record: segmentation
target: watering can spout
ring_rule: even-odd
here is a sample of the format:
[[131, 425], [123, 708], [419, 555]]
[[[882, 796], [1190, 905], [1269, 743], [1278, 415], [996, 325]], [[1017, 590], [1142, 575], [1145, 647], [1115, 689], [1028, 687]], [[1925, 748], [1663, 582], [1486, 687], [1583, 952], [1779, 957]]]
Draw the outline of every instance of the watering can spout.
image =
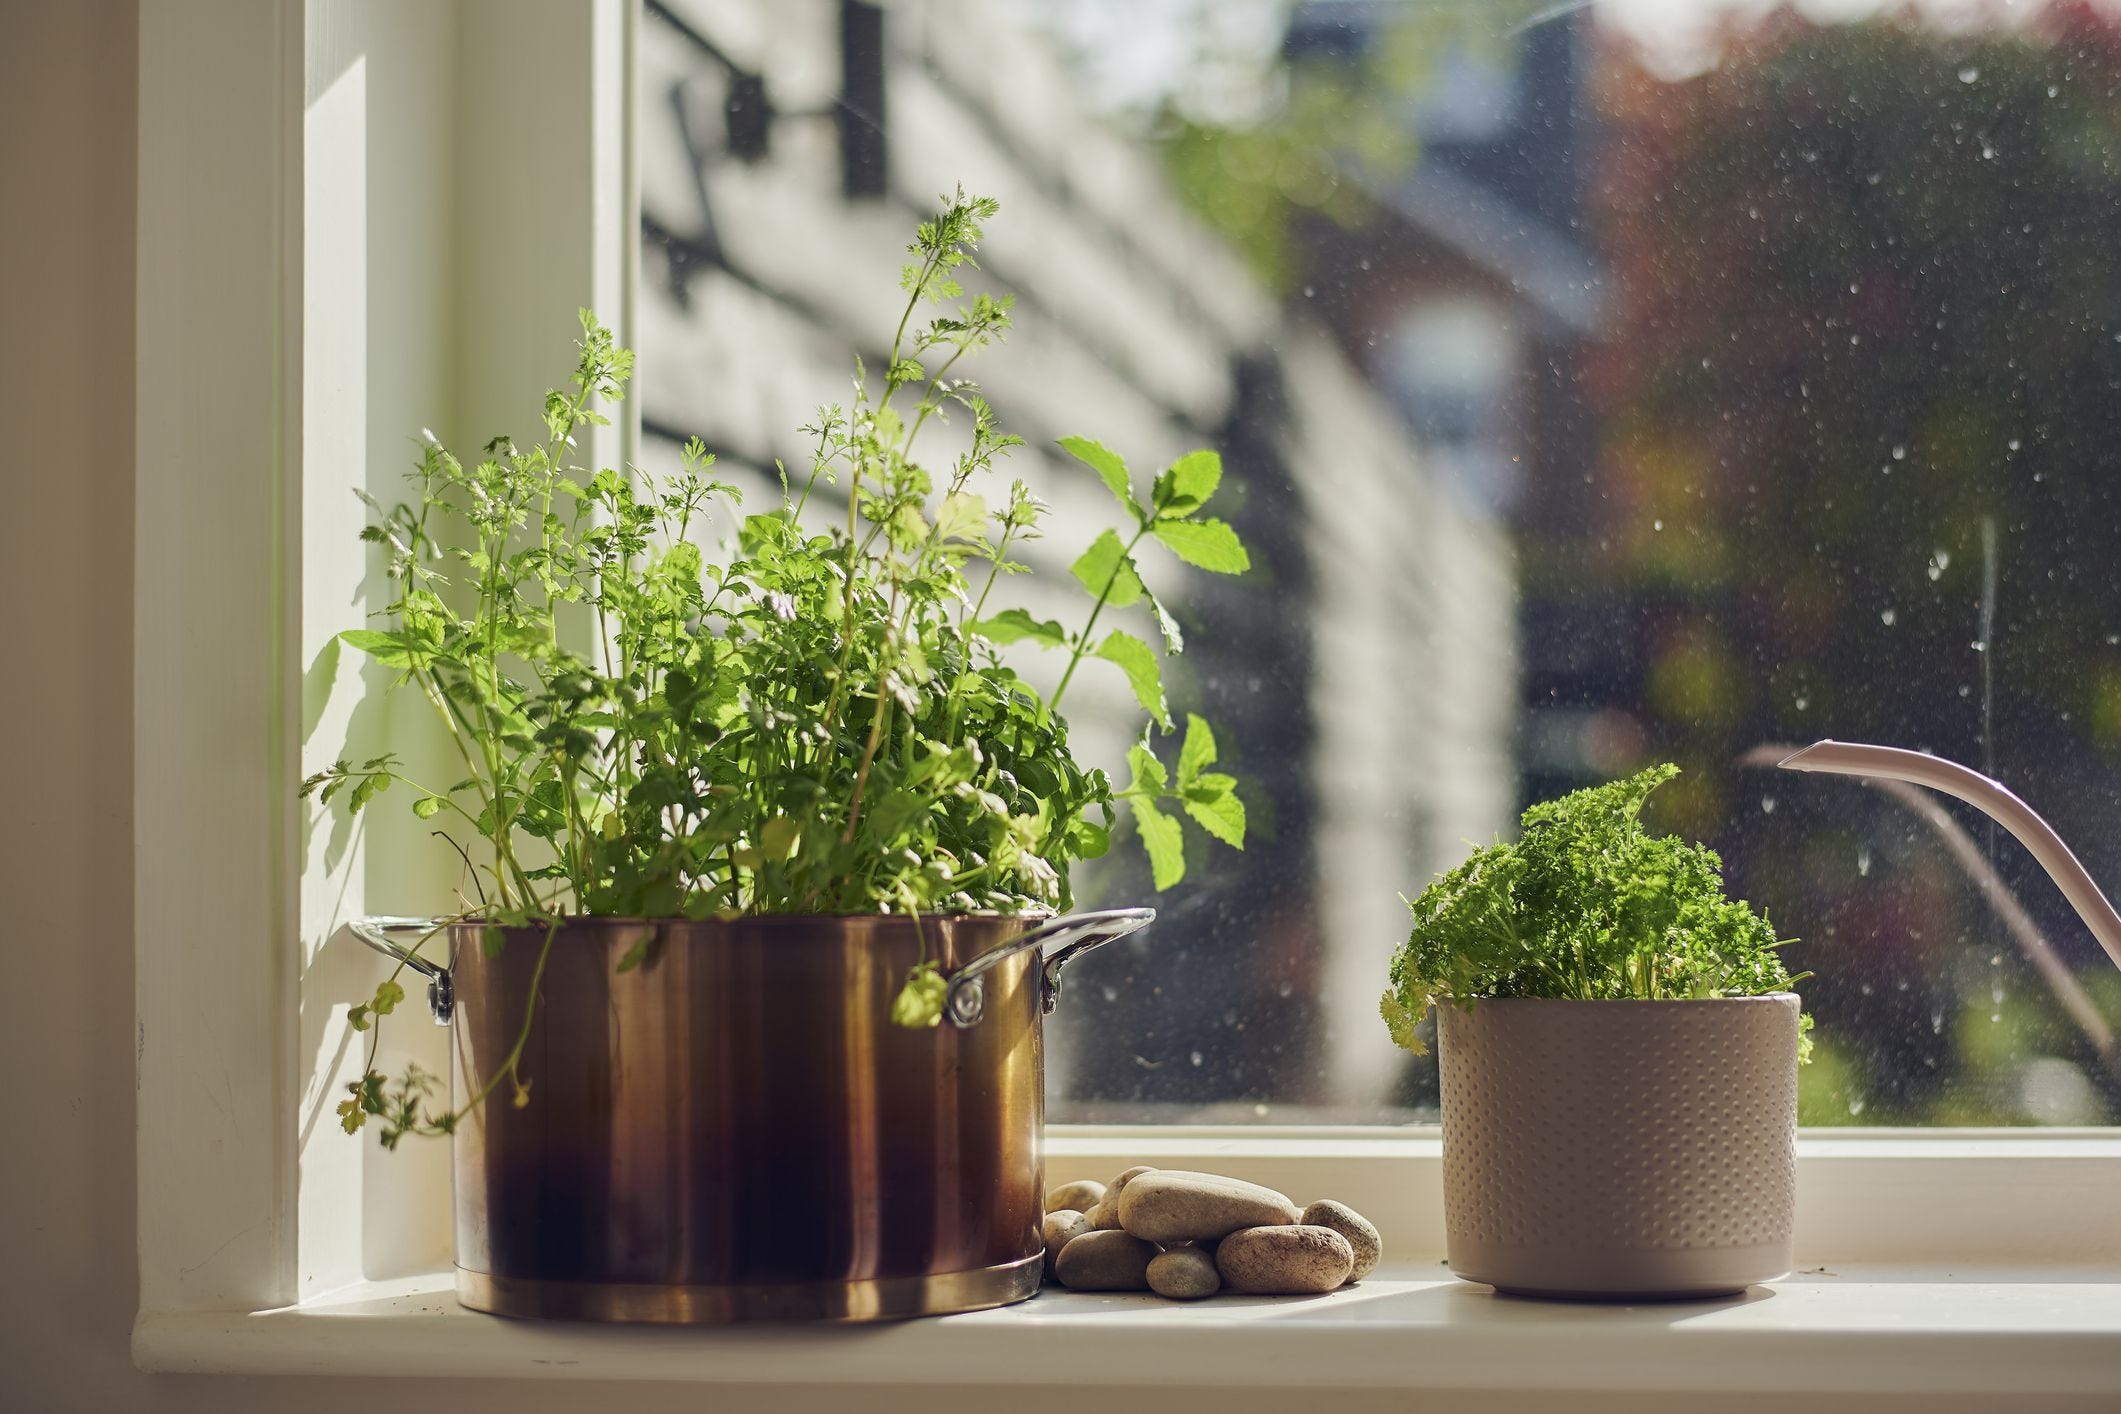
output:
[[2004, 785], [1965, 766], [1924, 753], [1884, 746], [1823, 740], [1787, 756], [1777, 763], [1783, 769], [1903, 781], [1945, 793], [1972, 805], [2002, 825], [2027, 848], [2054, 881], [2116, 966], [2121, 968], [2121, 917], [2070, 849], [2042, 817]]

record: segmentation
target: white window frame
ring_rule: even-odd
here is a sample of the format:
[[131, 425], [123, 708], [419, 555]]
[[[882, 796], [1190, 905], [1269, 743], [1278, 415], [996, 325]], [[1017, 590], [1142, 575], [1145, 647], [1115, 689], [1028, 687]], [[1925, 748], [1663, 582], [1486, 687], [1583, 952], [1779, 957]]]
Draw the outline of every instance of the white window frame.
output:
[[[136, 594], [134, 607], [138, 1192], [141, 1330], [182, 1313], [248, 1313], [289, 1306], [301, 1292], [297, 1056], [301, 554], [305, 15], [302, 0], [144, 0], [140, 13]], [[1840, 1260], [2038, 1264], [2121, 1260], [2121, 1131], [1834, 1131], [1802, 1138], [1800, 1257]], [[1055, 1171], [1098, 1173], [1141, 1160], [1243, 1173], [1306, 1194], [1335, 1191], [1374, 1211], [1404, 1253], [1441, 1253], [1438, 1142], [1432, 1130], [1056, 1129], [1049, 1150]], [[624, 119], [630, 0], [536, 0], [460, 0], [475, 23], [560, 27], [541, 62], [579, 66], [570, 106], [541, 110], [544, 121], [589, 125], [594, 156], [561, 209], [577, 222], [566, 248], [507, 255], [509, 278], [547, 282], [571, 302], [624, 308], [638, 236]], [[481, 160], [535, 169], [539, 125], [483, 114]]]

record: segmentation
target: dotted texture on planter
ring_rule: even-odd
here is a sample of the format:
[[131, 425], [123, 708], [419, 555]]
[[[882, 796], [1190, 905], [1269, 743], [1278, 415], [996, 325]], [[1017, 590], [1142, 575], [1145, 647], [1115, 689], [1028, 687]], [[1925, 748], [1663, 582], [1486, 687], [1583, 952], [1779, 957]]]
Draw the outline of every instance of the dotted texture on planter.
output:
[[1794, 1222], [1798, 1001], [1790, 996], [1699, 1001], [1561, 1001], [1518, 999], [1477, 1002], [1470, 1013], [1449, 1005], [1438, 1008], [1446, 1220], [1452, 1234], [1498, 1244], [1683, 1249], [1747, 1246], [1787, 1240]]

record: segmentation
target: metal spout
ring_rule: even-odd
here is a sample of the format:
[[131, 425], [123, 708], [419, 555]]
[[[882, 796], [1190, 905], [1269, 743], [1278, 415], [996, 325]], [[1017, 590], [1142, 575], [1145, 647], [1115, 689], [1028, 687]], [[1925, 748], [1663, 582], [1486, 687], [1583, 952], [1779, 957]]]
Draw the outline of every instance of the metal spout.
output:
[[1784, 769], [1904, 781], [1926, 787], [1965, 801], [1998, 822], [2025, 846], [2047, 872], [2116, 966], [2121, 969], [2121, 917], [2067, 845], [2039, 814], [2001, 783], [1962, 765], [1920, 752], [1883, 746], [1822, 740], [1776, 763]]

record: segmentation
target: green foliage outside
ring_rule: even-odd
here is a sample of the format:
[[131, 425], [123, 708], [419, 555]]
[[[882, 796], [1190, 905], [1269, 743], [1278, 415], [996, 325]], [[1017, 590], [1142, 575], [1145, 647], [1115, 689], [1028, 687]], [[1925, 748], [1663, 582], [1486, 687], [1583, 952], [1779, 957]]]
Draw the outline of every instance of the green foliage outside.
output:
[[2121, 37], [2104, 21], [2052, 41], [2014, 34], [1951, 42], [1898, 22], [1771, 32], [1704, 77], [1674, 86], [1638, 76], [1608, 85], [1615, 123], [1597, 230], [1615, 276], [1617, 325], [1590, 375], [1608, 426], [1602, 480], [1623, 512], [1604, 565], [1561, 567], [1617, 573], [1678, 610], [1651, 681], [1652, 709], [1725, 761], [1764, 735], [1832, 722], [1838, 736], [1875, 735], [1969, 753], [1980, 730], [1976, 617], [1985, 522], [1993, 528], [2009, 689], [2050, 722], [2071, 721], [2121, 761], [2120, 660], [2106, 636], [2121, 619], [2121, 494], [2110, 471], [2121, 361], [2112, 315], [2121, 262], [2111, 229], [2121, 195]]
[[1397, 6], [1361, 21], [1376, 28], [1355, 53], [1278, 58], [1261, 86], [1275, 95], [1266, 109], [1248, 120], [1215, 119], [1196, 114], [1180, 92], [1169, 96], [1149, 121], [1174, 189], [1190, 208], [1237, 249], [1264, 285], [1281, 294], [1293, 293], [1305, 270], [1302, 223], [1319, 219], [1352, 231], [1376, 218], [1376, 193], [1389, 189], [1416, 167], [1421, 147], [1412, 113], [1432, 83], [1440, 58], [1456, 48], [1480, 50], [1512, 46], [1511, 27], [1534, 9], [1513, 0], [1446, 0], [1432, 4]]
[[[464, 917], [499, 924], [548, 923], [575, 914], [697, 919], [752, 914], [1036, 912], [1069, 906], [1071, 866], [1106, 851], [1122, 805], [1130, 812], [1160, 890], [1184, 876], [1184, 819], [1233, 848], [1244, 845], [1246, 811], [1207, 720], [1187, 713], [1175, 758], [1157, 744], [1179, 728], [1162, 683], [1162, 658], [1182, 650], [1179, 628], [1144, 579], [1148, 551], [1214, 574], [1245, 573], [1248, 552], [1228, 524], [1205, 513], [1223, 474], [1214, 451], [1194, 451], [1147, 479], [1099, 443], [1071, 436], [1060, 445], [1108, 487], [1118, 515], [1072, 565], [1088, 607], [1076, 628], [991, 602], [1047, 510], [1020, 479], [992, 503], [982, 488], [1014, 445], [958, 363], [1007, 332], [1010, 302], [961, 288], [995, 203], [961, 194], [920, 227], [902, 276], [906, 305], [881, 376], [858, 368], [852, 405], [820, 410], [810, 469], [770, 508], [746, 515], [697, 442], [669, 480], [576, 465], [577, 434], [623, 395], [633, 359], [587, 311], [571, 389], [546, 394], [543, 441], [526, 448], [500, 437], [469, 462], [429, 444], [404, 504], [380, 506], [364, 536], [384, 549], [394, 593], [379, 626], [342, 634], [430, 704], [456, 752], [460, 780], [414, 781], [393, 757], [339, 763], [304, 782], [303, 793], [357, 811], [395, 785], [464, 859]], [[1060, 706], [1079, 668], [1093, 660], [1119, 670], [1148, 717], [1121, 787], [1075, 757]], [[447, 1132], [460, 1112], [433, 1116], [424, 1104], [432, 1079], [411, 1073], [392, 1090], [372, 1069], [340, 1111], [349, 1131], [380, 1115], [389, 1143], [405, 1132]], [[900, 1025], [938, 1023], [942, 980], [923, 962], [892, 1009]], [[969, 446], [946, 466], [917, 458], [919, 433], [955, 412], [969, 423]], [[1045, 693], [1004, 662], [1003, 647], [1020, 642], [1061, 654], [1057, 685]], [[395, 975], [353, 1019], [362, 1028], [404, 1000]], [[699, 540], [720, 530], [735, 540], [726, 564], [704, 555]], [[1146, 638], [1113, 622], [1128, 609], [1156, 626]], [[503, 1069], [522, 1103], [521, 1044]]]
[[[1752, 894], [1805, 910], [1807, 936], [1834, 952], [1833, 975], [1807, 993], [1836, 1061], [1806, 1076], [1820, 1087], [1807, 1123], [2023, 1123], [2019, 1085], [2035, 1057], [2065, 1057], [2100, 1089], [2088, 1112], [2113, 1114], [2121, 1088], [1927, 839], [1906, 846], [1906, 870], [1868, 869], [1873, 840], [1889, 860], [1909, 823], [1859, 794], [1780, 788], [1736, 764], [1755, 743], [1833, 737], [1910, 744], [1997, 770], [2104, 869], [2113, 813], [2101, 781], [2121, 758], [2121, 489], [2111, 453], [2121, 436], [2121, 244], [2121, 28], [2094, 7], [2058, 4], [2024, 28], [1944, 35], [1905, 18], [1815, 26], [1784, 15], [1734, 42], [1716, 70], [1675, 85], [1611, 59], [1599, 95], [1608, 130], [1593, 230], [1612, 275], [1614, 326], [1584, 378], [1603, 423], [1596, 533], [1532, 541], [1525, 556], [1546, 594], [1605, 593], [1634, 607], [1642, 709], [1659, 750], [1689, 764], [1688, 791], [1667, 802], [1666, 821], [1717, 840]], [[1998, 861], [2089, 987], [2112, 971], [2006, 840]]]
[[1795, 982], [1777, 953], [1787, 942], [1745, 902], [1725, 897], [1719, 857], [1703, 846], [1647, 832], [1638, 817], [1651, 792], [1679, 772], [1666, 765], [1527, 809], [1519, 841], [1482, 847], [1412, 901], [1413, 931], [1394, 957], [1381, 1011], [1396, 1043], [1419, 1054], [1426, 1050], [1414, 1030], [1432, 1004], [1472, 1007], [1480, 999], [1522, 998], [1670, 1000], [1753, 996], [1790, 990]]

